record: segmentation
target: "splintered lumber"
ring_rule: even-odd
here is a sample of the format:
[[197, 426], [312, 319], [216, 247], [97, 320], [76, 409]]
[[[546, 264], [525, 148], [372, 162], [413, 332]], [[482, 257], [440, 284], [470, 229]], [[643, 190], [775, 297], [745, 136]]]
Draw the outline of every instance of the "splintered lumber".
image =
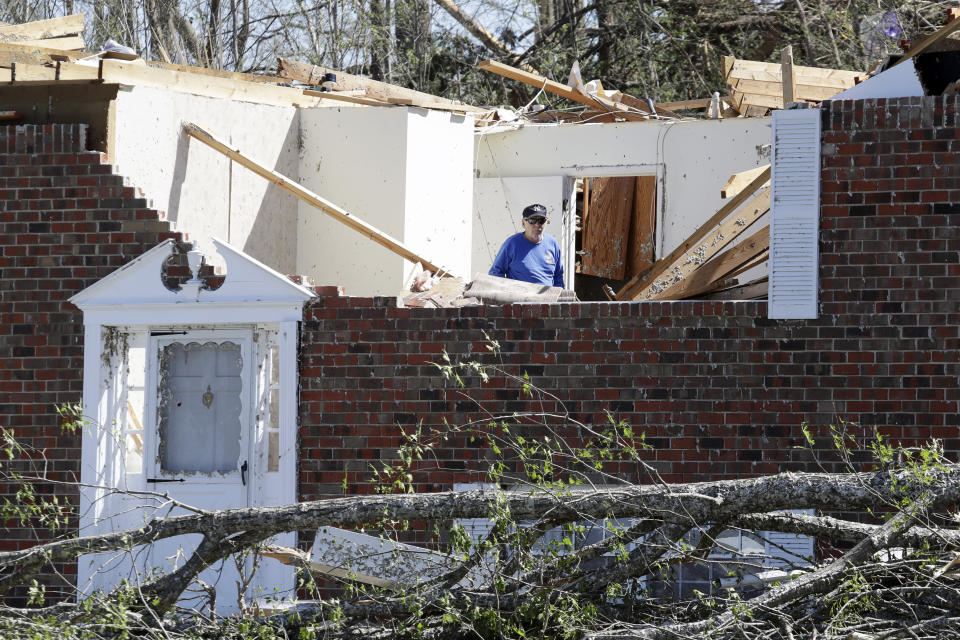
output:
[[747, 264], [754, 266], [756, 258], [767, 251], [769, 247], [769, 226], [766, 226], [732, 248], [700, 266], [688, 277], [658, 294], [651, 296], [651, 299], [685, 299], [713, 289], [721, 282], [729, 279], [739, 272], [740, 268]]
[[631, 220], [626, 273], [625, 277], [630, 277], [648, 270], [653, 265], [654, 249], [654, 236], [656, 213], [656, 176], [637, 176], [635, 181], [636, 187], [634, 198], [633, 214]]
[[782, 97], [785, 105], [796, 101], [797, 89], [796, 78], [793, 69], [794, 65], [793, 60], [792, 44], [783, 49], [781, 57], [782, 89]]
[[[347, 226], [413, 263], [420, 262], [425, 268], [437, 273], [441, 271], [441, 267], [419, 255], [399, 241], [357, 218], [343, 209], [309, 190], [298, 183], [258, 163], [207, 131], [192, 123], [184, 123], [184, 129], [187, 134], [226, 156]], [[444, 269], [444, 277], [454, 277]]]
[[583, 229], [581, 274], [621, 280], [625, 277], [630, 227], [633, 210], [636, 180], [634, 177], [593, 178], [589, 196], [589, 218]]
[[21, 40], [38, 40], [78, 34], [82, 33], [84, 29], [84, 14], [75, 14], [67, 16], [36, 21], [15, 25], [6, 25], [0, 26], [0, 41]]
[[631, 300], [636, 298], [636, 294], [648, 286], [658, 278], [692, 247], [699, 242], [719, 224], [742, 205], [748, 198], [761, 188], [766, 186], [770, 178], [770, 168], [768, 165], [746, 188], [734, 196], [717, 211], [709, 220], [665, 257], [659, 260], [647, 271], [632, 278], [617, 294], [617, 300]]
[[734, 216], [730, 216], [706, 237], [701, 245], [691, 249], [671, 264], [659, 278], [650, 282], [634, 296], [634, 299], [652, 299], [672, 297], [671, 290], [682, 282], [747, 229], [770, 209], [770, 194], [769, 187], [765, 187]]
[[[769, 108], [783, 108], [784, 80], [782, 64], [770, 63], [736, 59], [732, 56], [723, 56], [722, 61], [725, 82], [731, 87], [731, 103], [741, 113], [745, 113], [750, 106], [765, 110]], [[810, 101], [819, 102], [830, 98], [838, 93], [855, 85], [858, 78], [862, 74], [858, 72], [791, 65], [794, 86], [793, 101]]]
[[604, 98], [586, 95], [567, 85], [549, 79], [542, 76], [509, 66], [493, 60], [487, 60], [479, 63], [478, 68], [528, 85], [591, 107], [604, 109], [629, 120], [644, 120], [648, 119], [646, 115], [630, 111], [628, 106], [608, 100]]
[[740, 192], [765, 170], [769, 168], [770, 164], [731, 175], [721, 190], [721, 198], [728, 198]]
[[916, 56], [945, 38], [952, 33], [960, 29], [960, 20], [956, 19], [952, 13], [948, 13], [948, 18], [949, 22], [943, 27], [934, 33], [927, 36], [917, 43], [912, 45], [907, 53], [891, 66], [895, 66], [904, 62]]
[[[760, 80], [777, 84], [782, 84], [782, 72], [780, 64], [738, 59], [731, 56], [723, 56], [724, 78], [729, 81], [729, 79]], [[854, 85], [858, 77], [863, 76], [861, 72], [794, 65], [794, 72], [797, 77], [798, 85], [806, 85], [837, 88], [837, 93]], [[804, 100], [801, 89], [799, 97]]]
[[468, 112], [484, 112], [482, 108], [460, 103], [433, 95], [353, 75], [337, 70], [278, 57], [278, 75], [285, 79], [297, 81], [312, 85], [319, 85], [323, 76], [328, 73], [336, 74], [338, 90], [364, 90], [366, 98], [386, 102], [391, 98], [410, 98], [414, 105], [423, 107]]

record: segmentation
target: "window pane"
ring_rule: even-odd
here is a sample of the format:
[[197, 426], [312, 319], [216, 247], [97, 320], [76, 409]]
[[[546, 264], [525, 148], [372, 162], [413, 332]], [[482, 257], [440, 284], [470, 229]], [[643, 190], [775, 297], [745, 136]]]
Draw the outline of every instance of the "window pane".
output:
[[242, 362], [239, 344], [228, 342], [218, 343], [212, 342], [202, 343], [171, 343], [162, 348], [160, 356], [159, 429], [159, 458], [162, 471], [169, 473], [216, 472], [229, 472], [237, 469], [240, 452], [241, 371]]

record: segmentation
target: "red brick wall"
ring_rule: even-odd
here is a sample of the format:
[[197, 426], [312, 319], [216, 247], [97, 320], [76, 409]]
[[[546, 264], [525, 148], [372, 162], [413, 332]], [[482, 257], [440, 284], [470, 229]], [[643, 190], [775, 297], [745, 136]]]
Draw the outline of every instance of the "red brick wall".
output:
[[[958, 338], [960, 287], [960, 166], [954, 153], [959, 147], [955, 99], [928, 98], [824, 104], [823, 127], [820, 318], [814, 321], [768, 321], [765, 302], [679, 302], [537, 305], [433, 310], [395, 308], [390, 299], [323, 297], [306, 312], [302, 352], [300, 494], [307, 499], [341, 492], [345, 476], [350, 490], [368, 490], [369, 463], [396, 455], [398, 426], [460, 424], [491, 412], [537, 411], [541, 404], [527, 400], [501, 376], [481, 390], [475, 379], [468, 381], [478, 405], [441, 380], [435, 367], [445, 349], [455, 360], [501, 361], [514, 374], [528, 373], [535, 384], [556, 395], [573, 415], [585, 424], [603, 424], [606, 410], [644, 432], [653, 448], [644, 455], [667, 480], [687, 480], [818, 467], [810, 452], [796, 448], [804, 442], [800, 426], [805, 420], [815, 428], [817, 458], [835, 460], [825, 426], [851, 420], [908, 445], [939, 437], [954, 456], [960, 449]], [[480, 450], [447, 442], [416, 480], [422, 490], [447, 489], [451, 482], [479, 480], [470, 470], [486, 468]], [[503, 347], [499, 359], [484, 349], [484, 331]]]
[[[169, 224], [111, 169], [102, 153], [86, 151], [86, 125], [0, 126], [0, 363], [0, 425], [13, 431], [20, 442], [46, 457], [50, 480], [78, 481], [80, 437], [61, 431], [55, 406], [82, 401], [83, 336], [82, 315], [66, 300], [164, 239], [179, 236], [170, 232]], [[0, 535], [0, 551], [29, 547], [39, 533], [8, 521], [9, 530]], [[78, 494], [72, 489], [40, 484], [42, 492], [55, 492], [75, 507]], [[50, 573], [40, 576], [55, 596], [60, 581]], [[0, 483], [0, 499], [11, 496], [18, 487]], [[59, 567], [70, 575], [73, 567]]]
[[[954, 159], [957, 103], [951, 99], [927, 98], [824, 105], [820, 318], [815, 321], [769, 321], [764, 303], [606, 303], [511, 306], [452, 310], [398, 309], [387, 299], [347, 298], [330, 288], [305, 313], [301, 367], [300, 494], [305, 499], [341, 493], [345, 473], [349, 491], [368, 491], [369, 464], [395, 455], [399, 425], [461, 423], [484, 415], [470, 398], [441, 380], [434, 366], [446, 349], [452, 359], [502, 363], [510, 373], [528, 372], [534, 383], [553, 393], [583, 424], [602, 424], [606, 410], [644, 431], [653, 449], [643, 454], [668, 479], [682, 480], [815, 467], [809, 453], [791, 447], [802, 443], [799, 425], [805, 420], [820, 429], [816, 447], [826, 459], [830, 447], [821, 427], [842, 418], [859, 422], [907, 443], [938, 436], [954, 454], [960, 449], [958, 433], [958, 305], [960, 166]], [[171, 235], [167, 223], [115, 175], [100, 153], [86, 152], [82, 125], [0, 127], [0, 360], [0, 423], [31, 445], [45, 450], [56, 479], [72, 480], [78, 468], [79, 438], [59, 432], [54, 406], [81, 400], [82, 318], [66, 299]], [[463, 439], [439, 444], [415, 482], [425, 490], [446, 489], [452, 482], [481, 480], [486, 446]], [[502, 375], [485, 387], [467, 377], [468, 392], [488, 411], [505, 412], [560, 408], [528, 399]], [[27, 546], [36, 534], [15, 528], [0, 540], [0, 550]], [[502, 345], [499, 357], [486, 351], [484, 332]], [[634, 474], [636, 466], [624, 465], [615, 471]]]

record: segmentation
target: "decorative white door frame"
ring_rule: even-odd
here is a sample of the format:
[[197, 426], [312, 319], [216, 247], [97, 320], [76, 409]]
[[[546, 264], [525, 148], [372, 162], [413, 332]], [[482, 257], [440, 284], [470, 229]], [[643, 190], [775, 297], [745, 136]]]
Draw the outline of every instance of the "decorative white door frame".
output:
[[[197, 277], [177, 291], [169, 291], [160, 280], [163, 264], [175, 249], [172, 241], [164, 242], [70, 299], [84, 312], [85, 332], [84, 381], [84, 414], [89, 421], [82, 436], [80, 533], [87, 534], [140, 526], [144, 519], [158, 515], [154, 504], [124, 491], [166, 490], [146, 481], [154, 466], [158, 364], [155, 353], [167, 333], [218, 341], [233, 339], [244, 344], [241, 368], [244, 402], [241, 427], [248, 464], [242, 503], [230, 506], [260, 506], [296, 502], [297, 336], [303, 303], [316, 294], [226, 244], [215, 240], [215, 247], [226, 263], [226, 279], [218, 290], [205, 290]], [[150, 553], [108, 558], [98, 553], [80, 559], [78, 585], [84, 591], [110, 587], [122, 578], [136, 579]], [[259, 595], [279, 595], [294, 588], [293, 571], [276, 562], [264, 561], [260, 567]], [[235, 597], [218, 598], [218, 609], [226, 613]], [[199, 254], [191, 256], [195, 274], [200, 262]], [[293, 544], [291, 532], [282, 543]]]

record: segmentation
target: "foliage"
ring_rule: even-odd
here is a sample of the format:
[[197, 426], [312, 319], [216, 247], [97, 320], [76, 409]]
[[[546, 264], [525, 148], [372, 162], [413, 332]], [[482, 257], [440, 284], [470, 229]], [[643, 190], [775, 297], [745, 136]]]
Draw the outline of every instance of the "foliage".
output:
[[[820, 428], [803, 425], [797, 445], [813, 453], [821, 442], [831, 443], [844, 472], [677, 485], [666, 484], [649, 461], [655, 454], [641, 432], [611, 416], [597, 425], [580, 421], [525, 374], [471, 361], [457, 362], [446, 354], [437, 366], [441, 376], [464, 395], [508, 380], [537, 411], [483, 416], [468, 424], [432, 426], [422, 423], [406, 432], [396, 458], [373, 466], [374, 495], [344, 497], [342, 514], [368, 504], [371, 514], [345, 523], [402, 543], [411, 536], [430, 536], [427, 547], [447, 555], [453, 563], [441, 573], [412, 576], [404, 587], [380, 588], [349, 580], [333, 586], [307, 571], [301, 572], [301, 594], [318, 600], [286, 615], [259, 617], [247, 607], [241, 615], [223, 619], [169, 607], [169, 595], [154, 586], [164, 575], [142, 576], [109, 592], [86, 596], [77, 604], [52, 600], [32, 575], [31, 557], [0, 551], [0, 590], [17, 583], [27, 588], [27, 608], [0, 607], [0, 636], [15, 638], [167, 638], [278, 638], [351, 637], [579, 639], [583, 637], [690, 638], [735, 638], [892, 637], [906, 627], [910, 637], [931, 637], [960, 628], [960, 607], [951, 572], [942, 569], [960, 543], [954, 510], [960, 501], [960, 468], [946, 460], [939, 442], [905, 449], [878, 432], [845, 422]], [[447, 508], [430, 512], [431, 494], [416, 494], [425, 472], [443, 470], [442, 448], [483, 452], [477, 477], [486, 490], [464, 493]], [[6, 527], [29, 523], [62, 536], [63, 505], [33, 490], [22, 501], [5, 505]], [[251, 513], [247, 525], [230, 530], [198, 524], [210, 540], [219, 535], [224, 546], [207, 564], [234, 553], [257, 553], [259, 542], [282, 530]], [[769, 530], [817, 536], [820, 548], [815, 557], [771, 557], [731, 541], [730, 534], [761, 541]], [[26, 450], [4, 431], [3, 479], [31, 487], [44, 483], [43, 466], [23, 466], [25, 458], [42, 462], [42, 455]], [[695, 567], [717, 567], [732, 580], [685, 589], [677, 577]], [[397, 518], [393, 498], [423, 501], [425, 511]], [[853, 518], [785, 513], [784, 508], [851, 512]], [[115, 548], [118, 553], [137, 553], [132, 530]], [[76, 409], [65, 410], [70, 423], [82, 422]], [[43, 560], [54, 558], [54, 547], [41, 547]], [[215, 522], [215, 514], [197, 514], [198, 522]], [[164, 523], [160, 517], [150, 525], [156, 536]], [[491, 341], [489, 360], [497, 360], [498, 346]], [[212, 602], [217, 588], [201, 584]], [[489, 524], [477, 528], [477, 508]], [[757, 586], [761, 575], [771, 588]]]
[[[526, 63], [556, 80], [565, 80], [574, 61], [579, 61], [585, 79], [598, 78], [607, 86], [659, 101], [707, 97], [716, 90], [723, 94], [721, 56], [778, 62], [781, 48], [791, 43], [797, 64], [864, 71], [888, 53], [898, 52], [898, 40], [918, 38], [942, 25], [949, 2], [894, 2], [890, 0], [532, 0], [507, 5], [490, 0], [463, 0], [460, 7], [515, 53], [508, 58], [489, 50], [429, 0], [61, 0], [0, 0], [0, 19], [15, 23], [80, 12], [87, 13], [87, 41], [97, 48], [109, 37], [129, 46], [148, 59], [248, 72], [272, 73], [279, 55], [371, 77], [475, 104], [526, 103], [537, 91], [477, 70], [477, 61], [495, 56], [514, 64]], [[561, 103], [549, 95], [539, 100]]]

